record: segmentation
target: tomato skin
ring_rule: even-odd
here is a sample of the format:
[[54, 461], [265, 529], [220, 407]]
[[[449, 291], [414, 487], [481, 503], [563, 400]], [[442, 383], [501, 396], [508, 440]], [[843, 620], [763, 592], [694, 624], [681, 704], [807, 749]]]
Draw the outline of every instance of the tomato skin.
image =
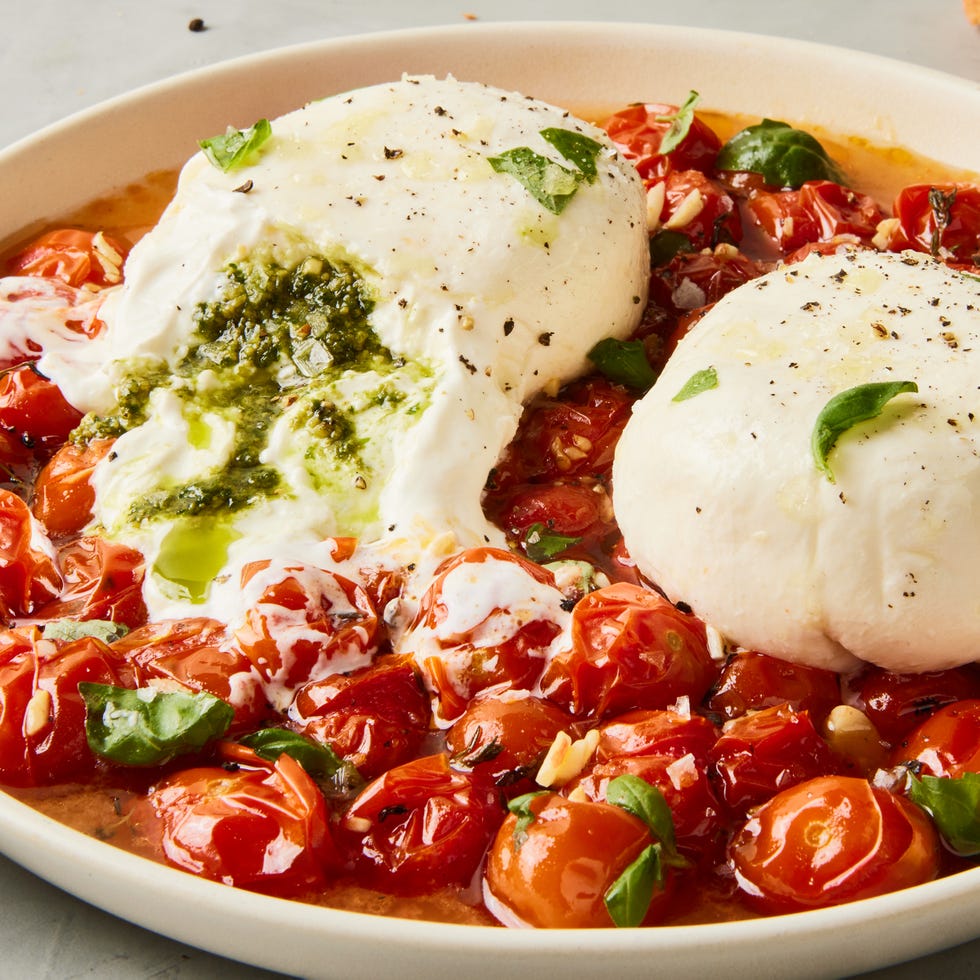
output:
[[618, 583], [587, 594], [573, 609], [569, 645], [557, 648], [541, 679], [541, 693], [577, 716], [603, 717], [637, 708], [666, 708], [683, 695], [698, 703], [718, 673], [708, 652], [704, 625], [694, 617], [684, 613], [656, 593], [625, 583]]
[[[908, 248], [929, 253], [957, 265], [972, 267], [980, 262], [980, 186], [966, 183], [953, 183], [911, 185], [901, 190], [895, 199], [892, 211], [900, 226], [890, 235], [887, 245], [888, 250], [899, 251]], [[953, 198], [949, 213], [949, 221], [942, 226], [930, 198], [932, 192]]]
[[25, 502], [11, 491], [0, 489], [0, 618], [8, 621], [17, 616], [29, 615], [42, 605], [58, 595], [62, 587], [62, 577], [50, 555], [32, 547], [34, 535], [31, 514]]
[[[503, 914], [535, 928], [600, 928], [614, 925], [603, 900], [606, 891], [651, 842], [649, 831], [640, 820], [618, 807], [602, 802], [574, 802], [554, 794], [545, 794], [528, 802], [534, 818], [526, 827], [523, 844], [514, 839], [518, 818], [510, 813], [499, 829], [488, 856], [484, 890], [493, 899], [490, 908], [499, 919]], [[660, 903], [654, 899], [653, 918]]]
[[821, 724], [832, 709], [841, 703], [842, 697], [838, 675], [832, 671], [793, 663], [754, 651], [741, 651], [729, 657], [707, 702], [707, 707], [727, 719], [743, 716], [749, 711], [785, 703], [798, 711], [807, 711], [817, 725]]
[[300, 687], [288, 712], [299, 732], [331, 746], [337, 754], [354, 765], [365, 779], [373, 779], [392, 768], [408, 761], [417, 754], [428, 731], [431, 712], [428, 695], [410, 658], [385, 654], [371, 665], [345, 674], [336, 674]]
[[879, 895], [932, 880], [940, 869], [940, 842], [926, 814], [910, 802], [855, 777], [829, 776], [808, 781], [780, 793], [756, 812], [734, 839], [730, 854], [735, 873], [748, 903], [763, 912], [773, 914], [829, 906]]
[[894, 747], [891, 764], [918, 763], [923, 773], [941, 777], [959, 777], [966, 773], [980, 773], [980, 700], [972, 699], [946, 705], [937, 711]]
[[654, 269], [650, 282], [650, 298], [673, 315], [680, 316], [715, 302], [733, 289], [769, 271], [772, 265], [751, 259], [741, 252], [732, 252], [730, 246], [721, 246], [713, 252], [682, 253], [674, 257], [667, 265]]
[[[663, 183], [664, 203], [659, 217], [660, 227], [681, 233], [688, 239], [693, 250], [712, 249], [720, 243], [736, 243], [742, 240], [742, 227], [740, 214], [735, 202], [722, 186], [699, 171], [693, 170], [672, 170], [659, 180], [649, 184], [650, 188]], [[685, 220], [684, 213], [689, 200], [694, 200], [700, 205], [695, 213]]]
[[100, 240], [95, 240], [98, 234], [78, 229], [64, 228], [45, 233], [7, 262], [7, 274], [57, 279], [72, 287], [80, 287], [87, 284], [103, 287], [122, 281], [120, 269], [128, 251], [119, 241], [103, 234]]
[[667, 755], [677, 758], [690, 754], [703, 764], [720, 734], [713, 723], [703, 716], [665, 709], [661, 710], [637, 710], [615, 717], [601, 726], [596, 758], [602, 761], [625, 756], [648, 755]]
[[329, 830], [325, 800], [310, 776], [289, 755], [282, 755], [273, 763], [268, 763], [243, 746], [234, 746], [227, 758], [233, 769], [215, 766], [188, 769], [166, 777], [131, 809], [131, 821], [170, 864], [195, 874], [236, 887], [284, 897], [299, 896], [323, 885], [341, 862]]
[[45, 455], [62, 444], [81, 420], [83, 414], [69, 404], [56, 385], [41, 375], [30, 364], [24, 364], [3, 373], [0, 377], [0, 461], [7, 464]]
[[67, 442], [54, 454], [41, 470], [35, 482], [31, 505], [32, 513], [44, 526], [49, 535], [55, 538], [79, 534], [91, 520], [95, 499], [95, 492], [90, 480], [96, 465], [109, 454], [114, 443], [113, 439], [96, 439], [83, 446]]
[[430, 893], [448, 885], [466, 886], [471, 881], [505, 812], [494, 786], [473, 773], [451, 770], [445, 753], [418, 758], [387, 772], [363, 789], [343, 818], [342, 827], [357, 836], [354, 846], [356, 866], [370, 885], [383, 892], [408, 895]]

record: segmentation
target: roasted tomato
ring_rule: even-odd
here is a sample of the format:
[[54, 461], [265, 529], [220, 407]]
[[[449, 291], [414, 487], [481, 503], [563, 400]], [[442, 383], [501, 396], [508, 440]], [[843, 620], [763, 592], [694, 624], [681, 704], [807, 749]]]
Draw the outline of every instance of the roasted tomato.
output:
[[683, 696], [699, 702], [718, 672], [708, 652], [703, 623], [682, 612], [658, 594], [623, 582], [591, 592], [573, 608], [569, 643], [558, 647], [551, 658], [540, 683], [543, 694], [574, 714], [603, 717], [637, 708], [666, 708]]
[[346, 814], [341, 826], [356, 837], [355, 862], [369, 883], [384, 893], [425, 894], [447, 886], [465, 886], [471, 881], [505, 812], [498, 794], [490, 782], [474, 774], [451, 769], [444, 754], [422, 757], [390, 770], [363, 789]]
[[289, 716], [302, 734], [330, 745], [337, 754], [356, 767], [362, 776], [371, 780], [393, 767], [408, 761], [417, 754], [429, 729], [430, 703], [419, 673], [409, 657], [390, 655], [380, 657], [372, 665], [344, 674], [336, 674], [300, 687], [289, 710]]
[[914, 184], [901, 190], [893, 204], [894, 226], [888, 229], [885, 247], [894, 251], [911, 248], [968, 268], [980, 265], [980, 186], [965, 183]]
[[39, 373], [33, 366], [26, 364], [11, 369], [0, 374], [0, 463], [9, 464], [34, 457], [44, 457], [63, 443], [82, 418], [82, 414], [66, 401], [58, 387]]
[[79, 287], [87, 284], [102, 287], [122, 282], [121, 270], [128, 250], [118, 241], [100, 232], [94, 233], [78, 229], [65, 228], [47, 232], [9, 260], [7, 264], [7, 274], [57, 279], [70, 286]]
[[599, 761], [625, 756], [656, 754], [680, 757], [690, 754], [703, 763], [720, 734], [712, 722], [702, 716], [670, 709], [633, 711], [616, 717], [601, 726], [597, 752]]
[[[698, 251], [705, 248], [712, 249], [721, 243], [736, 244], [742, 239], [742, 226], [739, 212], [734, 200], [718, 182], [712, 180], [697, 170], [672, 170], [660, 179], [650, 184], [647, 195], [648, 209], [660, 208], [655, 234], [663, 232], [682, 236], [686, 241], [676, 239], [666, 247], [672, 252], [681, 246], [687, 251]], [[655, 237], [651, 244], [651, 257], [655, 258], [662, 240]]]
[[770, 266], [749, 258], [729, 245], [721, 244], [712, 252], [683, 253], [674, 257], [667, 265], [654, 269], [650, 284], [651, 299], [677, 317], [715, 302], [732, 290], [768, 271]]
[[42, 469], [35, 483], [31, 506], [32, 511], [53, 539], [80, 533], [91, 519], [96, 494], [90, 480], [95, 467], [111, 450], [114, 439], [97, 439], [83, 446], [68, 442], [61, 447]]
[[132, 807], [130, 822], [170, 864], [203, 877], [253, 891], [287, 897], [303, 895], [323, 885], [340, 864], [329, 828], [324, 797], [312, 779], [292, 757], [283, 754], [273, 763], [265, 762], [244, 746], [228, 746], [225, 751], [227, 765], [193, 768], [168, 776]]
[[0, 617], [8, 621], [13, 617], [30, 615], [40, 606], [56, 597], [62, 589], [62, 578], [51, 556], [51, 547], [44, 549], [42, 544], [43, 534], [36, 532], [27, 504], [12, 492], [0, 489]]
[[897, 745], [893, 749], [892, 763], [896, 765], [909, 762], [917, 763], [925, 774], [943, 777], [958, 777], [968, 772], [980, 773], [980, 700], [973, 699], [946, 705], [937, 711]]
[[764, 912], [779, 913], [828, 906], [883, 894], [930, 880], [938, 874], [940, 850], [937, 834], [923, 811], [906, 800], [871, 785], [863, 779], [827, 775], [787, 789], [765, 804], [749, 819], [732, 843], [731, 860], [747, 902]]

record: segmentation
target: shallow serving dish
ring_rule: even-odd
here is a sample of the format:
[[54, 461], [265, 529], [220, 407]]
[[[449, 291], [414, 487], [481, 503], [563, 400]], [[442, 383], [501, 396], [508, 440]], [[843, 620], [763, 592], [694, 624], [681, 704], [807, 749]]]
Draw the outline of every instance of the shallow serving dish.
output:
[[[692, 87], [701, 93], [704, 108], [782, 118], [913, 150], [956, 167], [977, 169], [976, 135], [980, 119], [980, 86], [934, 72], [855, 52], [760, 36], [648, 25], [522, 24], [427, 29], [314, 43], [237, 60], [158, 84], [80, 114], [0, 153], [0, 184], [10, 189], [0, 228], [0, 243], [155, 170], [178, 166], [195, 150], [198, 137], [279, 114], [326, 94], [395, 78], [403, 72], [445, 74], [494, 84], [585, 111], [643, 100], [680, 103]], [[565, 979], [644, 975], [758, 977], [842, 976], [922, 955], [980, 935], [980, 870], [844, 907], [745, 922], [626, 931], [511, 931], [383, 919], [278, 900], [238, 891], [150, 863], [67, 829], [0, 793], [0, 850], [61, 888], [126, 919], [182, 941], [252, 964], [307, 977], [372, 977], [397, 971], [399, 978], [463, 975], [474, 978], [559, 971]]]

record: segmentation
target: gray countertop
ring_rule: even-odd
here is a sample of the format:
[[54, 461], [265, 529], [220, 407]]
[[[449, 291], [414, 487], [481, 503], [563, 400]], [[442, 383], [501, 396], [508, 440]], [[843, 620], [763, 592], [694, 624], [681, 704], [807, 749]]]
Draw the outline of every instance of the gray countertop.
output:
[[[32, 0], [28, 4], [2, 0], [4, 14], [0, 40], [0, 141], [9, 143], [80, 109], [161, 78], [237, 56], [309, 40], [390, 29], [479, 21], [559, 20], [631, 21], [722, 28], [797, 38], [873, 52], [980, 81], [980, 31], [966, 23], [960, 0], [813, 0], [809, 5], [776, 0], [606, 0], [602, 4], [583, 0], [269, 0], [87, 0]], [[97, 976], [105, 980], [139, 977], [197, 980], [224, 972], [251, 980], [276, 975], [239, 965], [154, 935], [77, 901], [0, 856], [0, 976], [60, 979]], [[979, 940], [952, 950], [868, 975], [883, 980], [909, 980], [935, 976], [954, 978], [980, 976]], [[202, 18], [206, 29], [195, 33], [187, 28], [192, 18]]]

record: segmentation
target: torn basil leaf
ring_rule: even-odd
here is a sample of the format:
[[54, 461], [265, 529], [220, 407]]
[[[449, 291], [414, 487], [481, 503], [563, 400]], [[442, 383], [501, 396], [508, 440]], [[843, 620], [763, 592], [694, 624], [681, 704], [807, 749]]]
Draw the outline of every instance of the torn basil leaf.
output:
[[689, 399], [704, 392], [718, 387], [718, 378], [716, 369], [712, 366], [705, 369], [695, 372], [685, 383], [677, 393], [673, 396], [672, 401], [679, 402]]
[[930, 815], [940, 833], [951, 849], [959, 855], [970, 856], [980, 854], [980, 774], [969, 772], [958, 777], [910, 776], [908, 797]]
[[607, 890], [604, 896], [604, 903], [614, 924], [621, 928], [632, 928], [640, 926], [645, 919], [656, 888], [662, 885], [664, 877], [661, 861], [661, 847], [653, 843], [642, 851]]
[[656, 121], [663, 122], [671, 122], [670, 126], [664, 134], [658, 152], [665, 155], [677, 148], [687, 135], [694, 120], [694, 109], [700, 99], [699, 92], [691, 90], [684, 103], [674, 115], [656, 116]]
[[659, 231], [650, 238], [649, 247], [651, 266], [658, 266], [666, 265], [679, 254], [694, 252], [694, 247], [690, 238], [681, 232], [667, 229]]
[[272, 133], [271, 125], [267, 119], [261, 118], [252, 126], [244, 130], [229, 130], [227, 133], [198, 141], [207, 159], [218, 169], [227, 172], [238, 168], [248, 163], [253, 153], [259, 149], [270, 137]]
[[547, 128], [540, 131], [540, 135], [559, 152], [562, 156], [576, 167], [588, 183], [594, 182], [597, 177], [596, 159], [603, 146], [600, 143], [578, 132], [559, 128]]
[[648, 391], [656, 379], [656, 374], [651, 367], [642, 342], [618, 340], [614, 338], [607, 338], [594, 345], [587, 355], [599, 371], [610, 380], [642, 392]]
[[827, 458], [842, 434], [858, 424], [875, 418], [880, 415], [887, 403], [899, 394], [918, 392], [918, 385], [912, 381], [876, 382], [859, 385], [838, 393], [829, 400], [819, 414], [811, 434], [811, 451], [818, 470], [823, 473], [832, 484], [837, 480]]
[[69, 619], [59, 619], [46, 622], [43, 627], [42, 634], [45, 639], [58, 641], [69, 642], [86, 637], [93, 637], [107, 644], [111, 643], [125, 636], [130, 631], [127, 626], [109, 621], [99, 620], [88, 620], [80, 621]]
[[548, 794], [549, 790], [541, 790], [524, 794], [509, 801], [507, 805], [508, 811], [516, 816], [517, 820], [513, 832], [513, 837], [515, 849], [519, 849], [527, 839], [527, 828], [537, 818], [531, 808], [531, 802], [536, 798]]
[[274, 763], [281, 754], [287, 754], [302, 766], [321, 786], [331, 796], [345, 796], [363, 787], [366, 783], [355, 766], [340, 757], [329, 744], [314, 740], [295, 732], [280, 728], [267, 728], [249, 734], [239, 739], [240, 743], [253, 750], [261, 758]]
[[78, 688], [86, 707], [85, 727], [88, 744], [94, 753], [115, 763], [131, 766], [157, 766], [178, 755], [198, 751], [210, 741], [224, 734], [233, 719], [234, 711], [228, 703], [206, 692], [161, 691], [155, 688], [127, 689], [89, 682], [80, 682]]
[[537, 202], [554, 214], [560, 214], [577, 191], [580, 179], [576, 173], [526, 147], [518, 147], [487, 159], [494, 171], [511, 175], [525, 188]]
[[562, 535], [550, 532], [543, 523], [534, 523], [527, 528], [524, 538], [525, 553], [533, 561], [543, 564], [579, 542], [581, 538]]
[[625, 810], [645, 823], [655, 840], [661, 842], [668, 851], [673, 852], [675, 848], [675, 834], [671, 810], [659, 789], [637, 776], [630, 774], [624, 774], [611, 780], [607, 786], [606, 801]]

